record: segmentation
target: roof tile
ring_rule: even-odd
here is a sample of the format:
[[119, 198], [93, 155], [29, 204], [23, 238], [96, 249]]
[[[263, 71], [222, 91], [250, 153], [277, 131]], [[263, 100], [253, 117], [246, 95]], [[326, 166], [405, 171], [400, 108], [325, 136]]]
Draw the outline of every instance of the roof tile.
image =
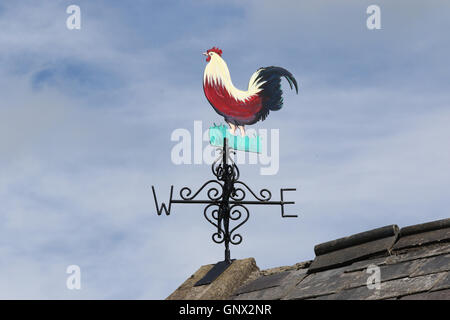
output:
[[450, 218], [439, 220], [438, 220], [421, 224], [418, 224], [401, 228], [400, 233], [401, 236], [405, 236], [415, 234], [431, 231], [443, 229], [448, 228], [450, 228]]
[[345, 273], [351, 272], [365, 270], [367, 269], [369, 265], [375, 265], [380, 266], [385, 265], [388, 258], [389, 257], [380, 257], [378, 258], [370, 259], [356, 262], [345, 268]]
[[389, 225], [384, 227], [374, 229], [356, 234], [346, 237], [330, 241], [316, 245], [314, 249], [315, 253], [317, 256], [342, 249], [359, 245], [365, 243], [384, 238], [390, 237], [398, 234], [399, 230], [398, 225]]
[[423, 263], [416, 271], [411, 274], [412, 277], [422, 275], [433, 273], [436, 273], [444, 271], [449, 271], [450, 269], [450, 254], [446, 254], [448, 255], [442, 255], [422, 260], [424, 262]]
[[382, 266], [380, 269], [381, 282], [389, 281], [391, 280], [408, 277], [409, 276], [422, 266], [424, 262], [420, 260], [412, 260], [414, 261], [409, 261], [396, 264]]
[[268, 288], [279, 286], [281, 283], [282, 279], [286, 277], [289, 273], [290, 272], [283, 272], [279, 273], [260, 277], [244, 286], [238, 289], [236, 293], [235, 294], [237, 295], [250, 292]]
[[332, 268], [350, 264], [354, 262], [378, 255], [388, 255], [389, 250], [396, 241], [397, 235], [384, 238], [342, 249], [317, 256], [309, 268], [309, 272], [315, 272]]
[[435, 256], [443, 254], [450, 253], [450, 243], [435, 243], [437, 244], [432, 244], [425, 246], [406, 249], [400, 251], [396, 251], [390, 256], [386, 258], [386, 263], [390, 264], [407, 261], [424, 258]]
[[410, 295], [402, 297], [401, 300], [450, 300], [450, 290], [439, 290], [441, 291], [428, 292]]
[[364, 286], [348, 290], [344, 290], [331, 295], [320, 297], [317, 299], [336, 300], [376, 300], [393, 298], [428, 291], [445, 275], [442, 272], [437, 274], [433, 274], [412, 278], [406, 278], [398, 279], [381, 283], [381, 289], [369, 289], [368, 287]]
[[450, 228], [446, 228], [442, 229], [434, 230], [430, 231], [426, 231], [421, 233], [415, 233], [411, 234], [401, 235], [399, 241], [394, 245], [393, 250], [397, 250], [416, 246], [420, 246], [426, 244], [437, 242], [441, 242], [445, 241], [450, 240]]
[[450, 272], [446, 272], [448, 273], [440, 280], [434, 285], [431, 291], [446, 289], [450, 289]]
[[282, 299], [297, 300], [326, 295], [337, 292], [346, 288], [351, 288], [361, 286], [365, 284], [369, 275], [362, 271], [360, 271], [349, 273], [344, 273], [345, 268], [340, 268], [338, 269], [334, 269], [312, 274], [310, 274], [304, 279], [289, 293]]
[[287, 272], [288, 274], [281, 279], [278, 285], [273, 287], [245, 293], [236, 295], [232, 297], [232, 299], [239, 300], [276, 300], [280, 299], [288, 293], [298, 283], [306, 276], [306, 269], [300, 269]]

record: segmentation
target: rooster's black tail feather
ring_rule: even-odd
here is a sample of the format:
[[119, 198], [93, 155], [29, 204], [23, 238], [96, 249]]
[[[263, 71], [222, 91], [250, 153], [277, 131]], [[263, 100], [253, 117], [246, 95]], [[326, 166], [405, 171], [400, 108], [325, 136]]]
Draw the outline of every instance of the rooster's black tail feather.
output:
[[262, 89], [259, 94], [262, 99], [263, 108], [260, 110], [259, 119], [264, 120], [267, 116], [270, 111], [276, 111], [281, 109], [283, 105], [283, 98], [282, 96], [283, 92], [281, 88], [281, 79], [283, 76], [287, 80], [292, 90], [295, 86], [295, 89], [298, 94], [298, 87], [297, 82], [293, 75], [287, 70], [283, 68], [274, 66], [269, 66], [271, 67], [261, 68], [256, 81], [260, 82], [264, 82], [260, 88]]
[[298, 93], [298, 87], [297, 82], [293, 75], [289, 71], [285, 69], [280, 67], [270, 66], [271, 67], [262, 68], [258, 76], [258, 82], [262, 81], [266, 82], [260, 87], [262, 88], [261, 95], [264, 98], [266, 106], [269, 110], [278, 110], [282, 108], [283, 102], [281, 84], [281, 79], [283, 76], [287, 80], [292, 90], [294, 86], [297, 93]]

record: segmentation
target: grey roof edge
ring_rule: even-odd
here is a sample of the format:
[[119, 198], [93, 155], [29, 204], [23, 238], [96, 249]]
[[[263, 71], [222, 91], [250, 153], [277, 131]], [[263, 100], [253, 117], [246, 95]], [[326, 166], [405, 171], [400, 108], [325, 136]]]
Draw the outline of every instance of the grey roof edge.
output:
[[[279, 299], [286, 299], [294, 288], [307, 285], [306, 280], [319, 274], [317, 279], [322, 279], [320, 273], [341, 269], [344, 274], [350, 264], [361, 261], [367, 261], [378, 259], [385, 265], [389, 266], [396, 265], [399, 269], [408, 264], [412, 260], [428, 259], [437, 255], [442, 255], [444, 251], [431, 255], [416, 255], [417, 250], [410, 247], [416, 247], [428, 251], [431, 245], [435, 244], [436, 242], [418, 242], [404, 249], [416, 257], [408, 260], [394, 258], [388, 261], [386, 257], [407, 254], [394, 248], [400, 240], [408, 239], [417, 235], [437, 232], [442, 229], [447, 235], [450, 224], [450, 219], [444, 219], [400, 228], [394, 224], [319, 244], [314, 247], [316, 255], [314, 260], [290, 266], [279, 267], [265, 270], [259, 270], [258, 277], [244, 284], [255, 286], [251, 290], [242, 286], [235, 291], [233, 298], [242, 297], [246, 299], [265, 299], [269, 297]], [[259, 282], [271, 280], [270, 276], [287, 271], [291, 273], [300, 269], [305, 271], [304, 277], [297, 282], [292, 282], [288, 287], [277, 283], [261, 286]], [[353, 270], [349, 274], [364, 271], [365, 267]], [[450, 243], [450, 238], [446, 238], [438, 243]], [[287, 283], [290, 275], [281, 280]], [[327, 296], [327, 294], [320, 294], [317, 296]], [[450, 270], [447, 275], [450, 279]], [[391, 278], [397, 280], [404, 278]], [[258, 282], [252, 284], [253, 280]], [[319, 263], [329, 259], [323, 263]]]
[[399, 233], [399, 227], [394, 224], [356, 234], [319, 244], [314, 247], [314, 251], [317, 256], [323, 255], [327, 253], [354, 246], [359, 245], [363, 243], [369, 242], [396, 235]]
[[[334, 268], [348, 265], [358, 261], [373, 257], [382, 256], [387, 256], [405, 248], [421, 246], [436, 242], [449, 241], [448, 235], [450, 228], [450, 218], [420, 224], [408, 226], [401, 229], [395, 224], [382, 227], [319, 244], [314, 247], [316, 256], [312, 264], [308, 269], [308, 273], [315, 273]], [[410, 237], [418, 237], [417, 239]]]
[[398, 237], [398, 233], [394, 234], [394, 235], [365, 242], [360, 244], [329, 252], [315, 257], [314, 261], [308, 269], [308, 273], [314, 273], [346, 266], [358, 261], [390, 255], [389, 254], [391, 249], [395, 243]]
[[421, 224], [412, 225], [410, 226], [404, 227], [400, 229], [400, 236], [404, 236], [416, 234], [431, 231], [437, 230], [445, 228], [450, 228], [450, 218], [439, 220], [438, 220]]

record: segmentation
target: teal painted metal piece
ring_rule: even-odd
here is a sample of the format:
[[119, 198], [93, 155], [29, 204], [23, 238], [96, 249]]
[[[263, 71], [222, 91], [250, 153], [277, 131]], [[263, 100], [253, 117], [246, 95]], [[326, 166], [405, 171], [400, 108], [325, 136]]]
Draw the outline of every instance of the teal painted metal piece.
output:
[[227, 126], [223, 125], [209, 127], [209, 131], [210, 143], [212, 146], [223, 147], [223, 141], [224, 137], [228, 138], [228, 145], [231, 149], [249, 152], [261, 153], [261, 142], [259, 136], [251, 137], [247, 136], [243, 137], [239, 135], [232, 135], [228, 130]]

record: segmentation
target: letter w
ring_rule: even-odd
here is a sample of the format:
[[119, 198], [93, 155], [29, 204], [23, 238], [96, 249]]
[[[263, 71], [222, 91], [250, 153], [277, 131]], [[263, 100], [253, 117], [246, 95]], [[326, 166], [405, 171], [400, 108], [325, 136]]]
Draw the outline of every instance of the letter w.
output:
[[170, 215], [171, 206], [172, 202], [173, 186], [171, 186], [170, 196], [168, 208], [167, 207], [165, 204], [166, 203], [161, 203], [161, 207], [159, 207], [154, 186], [152, 186], [152, 190], [154, 198], [156, 208], [158, 216], [159, 214], [160, 216], [163, 211], [163, 209], [166, 214], [166, 215]]

